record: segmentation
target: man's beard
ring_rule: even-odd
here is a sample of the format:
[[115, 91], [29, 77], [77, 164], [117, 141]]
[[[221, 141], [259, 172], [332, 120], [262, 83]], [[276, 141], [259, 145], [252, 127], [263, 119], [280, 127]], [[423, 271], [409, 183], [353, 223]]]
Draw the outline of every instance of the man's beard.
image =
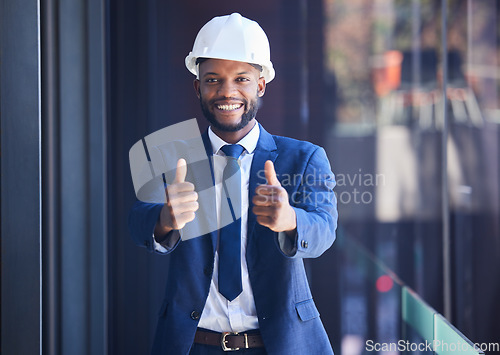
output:
[[256, 99], [249, 102], [243, 99], [242, 104], [244, 105], [245, 111], [241, 117], [241, 119], [238, 124], [232, 125], [227, 125], [222, 123], [218, 121], [213, 113], [209, 110], [209, 106], [214, 107], [214, 102], [217, 100], [211, 100], [211, 102], [207, 103], [204, 101], [200, 91], [200, 103], [202, 111], [205, 117], [209, 122], [212, 127], [220, 131], [227, 132], [235, 132], [240, 130], [244, 128], [256, 115], [260, 105], [260, 99], [258, 96]]

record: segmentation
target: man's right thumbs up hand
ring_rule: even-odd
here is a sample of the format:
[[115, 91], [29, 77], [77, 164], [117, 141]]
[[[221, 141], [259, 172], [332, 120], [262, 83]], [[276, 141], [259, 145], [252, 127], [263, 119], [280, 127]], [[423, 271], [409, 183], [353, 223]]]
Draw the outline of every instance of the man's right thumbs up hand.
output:
[[187, 165], [185, 159], [179, 159], [177, 163], [175, 178], [172, 184], [168, 185], [165, 190], [166, 194], [166, 202], [161, 211], [159, 219], [156, 225], [154, 233], [157, 240], [161, 240], [161, 237], [173, 230], [179, 230], [183, 228], [185, 224], [195, 219], [195, 211], [199, 208], [198, 199], [198, 195], [195, 191], [195, 186], [191, 183], [185, 181], [187, 170]]

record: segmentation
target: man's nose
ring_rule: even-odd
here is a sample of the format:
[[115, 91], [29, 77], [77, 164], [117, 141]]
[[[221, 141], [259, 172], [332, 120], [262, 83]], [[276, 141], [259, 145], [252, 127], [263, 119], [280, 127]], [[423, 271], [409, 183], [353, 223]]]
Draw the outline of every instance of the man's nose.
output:
[[224, 80], [219, 87], [218, 93], [220, 96], [227, 97], [233, 97], [236, 95], [237, 91], [235, 83], [231, 81], [227, 80]]

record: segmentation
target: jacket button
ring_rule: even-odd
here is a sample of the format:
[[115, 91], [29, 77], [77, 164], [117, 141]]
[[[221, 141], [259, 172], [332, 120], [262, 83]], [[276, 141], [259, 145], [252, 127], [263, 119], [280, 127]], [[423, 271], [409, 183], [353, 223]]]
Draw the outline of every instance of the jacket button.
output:
[[302, 240], [301, 243], [302, 248], [307, 249], [308, 247], [308, 242], [304, 240]]
[[195, 320], [199, 320], [200, 318], [200, 312], [196, 311], [192, 311], [190, 315], [191, 319]]

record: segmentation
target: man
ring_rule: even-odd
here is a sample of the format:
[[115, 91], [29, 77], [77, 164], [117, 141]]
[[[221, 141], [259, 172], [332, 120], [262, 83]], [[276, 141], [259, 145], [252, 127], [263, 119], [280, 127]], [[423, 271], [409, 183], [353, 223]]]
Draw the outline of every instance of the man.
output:
[[[271, 135], [256, 121], [259, 99], [264, 95], [266, 86], [274, 77], [267, 37], [258, 24], [236, 14], [213, 18], [199, 32], [192, 51], [186, 58], [186, 66], [195, 75], [194, 88], [200, 100], [203, 113], [211, 127], [202, 137], [211, 162], [212, 176], [215, 188], [218, 217], [230, 210], [222, 210], [226, 197], [234, 221], [216, 231], [187, 240], [182, 240], [180, 231], [195, 220], [199, 206], [197, 186], [185, 176], [190, 168], [182, 158], [178, 160], [174, 181], [166, 187], [167, 200], [165, 204], [136, 203], [131, 211], [129, 223], [133, 238], [140, 245], [171, 256], [165, 299], [161, 308], [152, 354], [221, 354], [228, 350], [252, 354], [333, 354], [332, 349], [311, 295], [303, 264], [303, 258], [320, 256], [334, 242], [337, 219], [336, 202], [333, 190], [335, 183], [324, 149], [310, 143]], [[237, 194], [229, 181], [236, 182]]]

